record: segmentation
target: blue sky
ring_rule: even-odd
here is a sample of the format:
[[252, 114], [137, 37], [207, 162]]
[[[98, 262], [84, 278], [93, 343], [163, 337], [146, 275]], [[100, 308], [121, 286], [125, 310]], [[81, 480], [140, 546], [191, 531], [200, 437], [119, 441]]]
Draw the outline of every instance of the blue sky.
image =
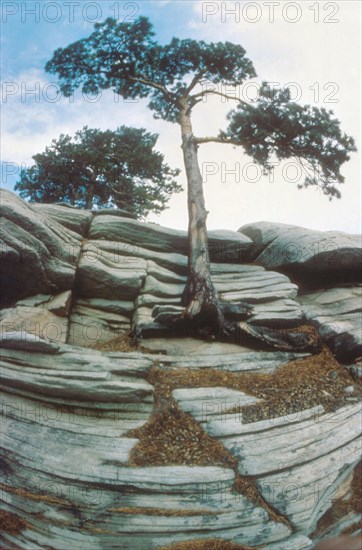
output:
[[[95, 21], [101, 21], [110, 16], [129, 20], [140, 15], [147, 15], [154, 25], [157, 40], [167, 43], [173, 36], [201, 39], [209, 42], [226, 40], [242, 44], [253, 62], [258, 75], [254, 86], [241, 90], [249, 99], [261, 81], [278, 82], [283, 86], [291, 82], [298, 101], [332, 109], [341, 121], [343, 130], [355, 138], [359, 151], [361, 147], [360, 106], [361, 85], [360, 76], [360, 1], [326, 2], [277, 2], [272, 14], [266, 2], [232, 2], [189, 0], [120, 2], [114, 1], [5, 1], [1, 4], [2, 26], [1, 46], [2, 50], [2, 185], [11, 190], [17, 180], [20, 167], [32, 165], [31, 158], [62, 133], [72, 134], [83, 126], [114, 129], [121, 124], [145, 128], [160, 135], [157, 148], [164, 153], [168, 164], [182, 168], [179, 130], [176, 125], [154, 120], [146, 101], [124, 102], [108, 91], [98, 98], [87, 98], [77, 91], [72, 102], [58, 95], [56, 77], [45, 73], [44, 66], [54, 50], [90, 34]], [[240, 151], [214, 144], [200, 147], [200, 163], [204, 175], [209, 227], [235, 229], [246, 223], [262, 220], [290, 223], [323, 230], [336, 229], [357, 233], [361, 230], [360, 155], [355, 153], [342, 171], [346, 178], [341, 200], [330, 202], [316, 191], [296, 191], [298, 175], [293, 166], [277, 166], [273, 179], [260, 177], [258, 171]], [[225, 127], [225, 116], [233, 105], [223, 103], [219, 98], [200, 105], [194, 113], [194, 128], [197, 135], [216, 135], [219, 129]], [[165, 226], [187, 228], [186, 197], [184, 192], [172, 198], [169, 209], [159, 216], [149, 218]], [[180, 183], [186, 183], [183, 171], [180, 176]]]

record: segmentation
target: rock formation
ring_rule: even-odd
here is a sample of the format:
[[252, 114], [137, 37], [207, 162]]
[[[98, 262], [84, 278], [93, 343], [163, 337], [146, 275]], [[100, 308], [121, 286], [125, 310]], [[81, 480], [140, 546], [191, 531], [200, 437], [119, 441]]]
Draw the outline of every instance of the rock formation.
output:
[[[104, 343], [115, 340], [131, 327], [156, 323], [179, 309], [187, 268], [187, 233], [128, 219], [111, 210], [81, 211], [66, 206], [28, 204], [6, 190], [2, 194], [2, 283], [1, 338], [3, 434], [1, 466], [2, 548], [161, 549], [181, 541], [229, 539], [241, 548], [311, 550], [315, 542], [344, 533], [356, 533], [361, 516], [356, 507], [361, 424], [359, 375], [361, 352], [361, 284], [357, 277], [361, 247], [358, 238], [338, 233], [328, 234], [264, 223], [249, 225], [238, 231], [210, 231], [212, 278], [222, 298], [232, 306], [242, 301], [253, 308], [245, 324], [256, 329], [289, 331], [303, 324], [313, 326], [325, 347], [315, 355], [271, 349], [255, 350], [244, 343], [206, 342], [189, 338], [155, 336], [141, 343], [149, 351], [109, 351]], [[152, 429], [159, 428], [152, 449]], [[332, 250], [336, 263], [326, 256]], [[327, 248], [332, 240], [337, 248]]]

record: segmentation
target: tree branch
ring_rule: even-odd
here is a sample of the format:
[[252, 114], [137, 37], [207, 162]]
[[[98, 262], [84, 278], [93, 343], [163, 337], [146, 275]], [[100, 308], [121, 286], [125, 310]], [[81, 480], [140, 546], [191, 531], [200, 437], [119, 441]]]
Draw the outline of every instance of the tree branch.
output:
[[186, 89], [185, 94], [188, 96], [192, 90], [194, 88], [205, 73], [206, 71], [204, 70], [202, 71], [201, 71], [194, 76], [190, 84]]
[[220, 137], [205, 137], [201, 138], [195, 137], [194, 138], [195, 143], [200, 144], [212, 142], [224, 144], [229, 144], [237, 146], [242, 146], [242, 143], [236, 140], [222, 138]]
[[233, 96], [229, 96], [229, 95], [222, 92], [215, 91], [211, 90], [205, 90], [203, 91], [198, 93], [191, 96], [191, 99], [194, 100], [197, 98], [202, 98], [208, 94], [220, 96], [226, 98], [224, 99], [232, 100], [236, 101], [246, 106], [250, 107], [250, 103], [249, 105], [246, 101], [240, 99], [240, 98]]
[[149, 80], [145, 77], [143, 75], [137, 76], [131, 76], [129, 75], [124, 78], [133, 82], [138, 82], [162, 92], [166, 98], [170, 101], [175, 105], [178, 106], [178, 102], [177, 101], [167, 89], [165, 86], [161, 85]]

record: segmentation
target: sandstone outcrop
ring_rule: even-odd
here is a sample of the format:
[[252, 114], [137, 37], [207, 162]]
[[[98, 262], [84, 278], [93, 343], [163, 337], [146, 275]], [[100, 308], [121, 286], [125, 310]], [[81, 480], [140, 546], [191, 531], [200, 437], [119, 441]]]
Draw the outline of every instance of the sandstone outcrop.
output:
[[255, 254], [253, 261], [269, 269], [275, 269], [286, 274], [303, 288], [319, 288], [335, 286], [339, 284], [361, 282], [362, 253], [362, 241], [360, 235], [352, 235], [337, 231], [317, 231], [291, 225], [266, 222], [260, 222], [246, 225], [239, 229], [240, 233], [252, 239], [255, 247]]
[[[355, 278], [360, 251], [356, 238], [333, 234], [338, 241], [339, 267], [329, 269], [326, 244], [317, 267], [309, 249], [317, 233], [299, 228], [287, 229], [264, 223], [243, 227], [241, 232], [211, 231], [212, 279], [231, 312], [234, 304], [242, 302], [251, 309], [244, 322], [254, 330], [289, 330], [309, 322], [316, 327], [323, 341], [346, 365], [340, 366], [329, 351], [314, 356], [294, 350], [255, 349], [242, 342], [208, 342], [188, 337], [154, 337], [142, 340], [142, 351], [104, 351], [104, 342], [112, 341], [133, 326], [157, 325], [181, 308], [181, 296], [187, 276], [187, 233], [133, 220], [110, 210], [89, 212], [58, 205], [29, 205], [6, 190], [2, 196], [4, 235], [1, 281], [6, 295], [0, 312], [3, 434], [0, 466], [3, 533], [0, 546], [5, 549], [92, 549], [156, 550], [180, 541], [222, 539], [260, 550], [312, 550], [315, 542], [344, 532], [357, 533], [361, 515], [350, 503], [356, 501], [356, 474], [361, 448], [361, 393], [356, 379], [361, 355], [361, 287]], [[164, 418], [166, 423], [172, 413], [176, 419], [163, 448], [160, 442], [158, 462], [149, 457], [142, 430]], [[292, 234], [303, 251], [298, 260], [267, 262], [270, 247], [292, 242]], [[168, 445], [183, 452], [196, 443], [200, 441], [197, 455], [168, 462]], [[343, 503], [344, 514], [328, 519], [335, 502]], [[212, 460], [209, 449], [216, 449], [224, 459]], [[325, 235], [320, 244], [331, 242], [331, 235]]]

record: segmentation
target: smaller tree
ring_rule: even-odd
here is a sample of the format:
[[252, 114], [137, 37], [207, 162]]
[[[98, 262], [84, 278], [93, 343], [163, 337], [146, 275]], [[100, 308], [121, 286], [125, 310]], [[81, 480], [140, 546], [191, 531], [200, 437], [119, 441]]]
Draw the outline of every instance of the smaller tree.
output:
[[93, 129], [86, 127], [76, 133], [73, 139], [70, 135], [62, 135], [41, 153], [33, 156], [34, 165], [21, 171], [20, 180], [15, 187], [21, 197], [33, 201], [46, 203], [65, 202], [75, 206], [89, 209], [93, 207], [116, 207], [137, 218], [143, 218], [150, 212], [159, 213], [165, 209], [171, 194], [181, 191], [182, 187], [173, 179], [179, 174], [179, 170], [174, 170], [164, 163], [164, 156], [154, 149], [158, 136], [141, 129], [120, 126], [116, 131]]

